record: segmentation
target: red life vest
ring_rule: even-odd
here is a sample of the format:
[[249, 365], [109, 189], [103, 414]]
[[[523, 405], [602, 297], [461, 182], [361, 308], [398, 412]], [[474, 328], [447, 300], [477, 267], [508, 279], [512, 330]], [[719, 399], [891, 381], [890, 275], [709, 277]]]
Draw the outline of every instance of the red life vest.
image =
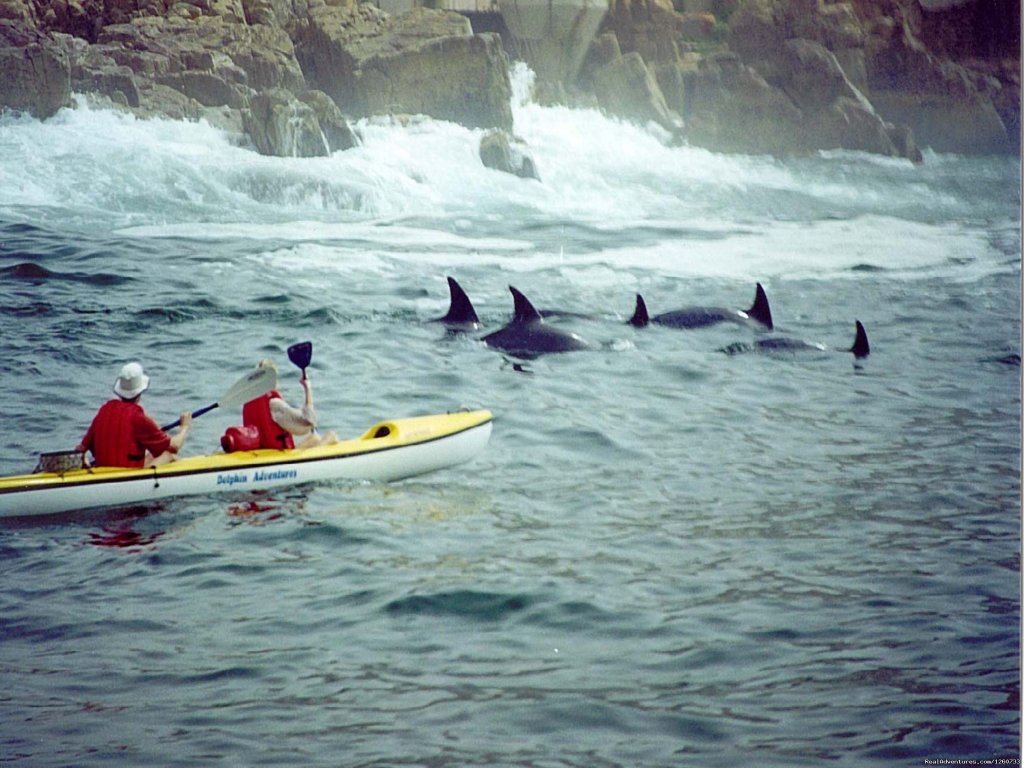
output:
[[144, 466], [145, 449], [136, 438], [133, 425], [135, 418], [143, 410], [137, 402], [118, 400], [110, 400], [101, 407], [93, 421], [91, 429], [93, 440], [92, 451], [98, 466], [108, 466], [140, 468]]
[[294, 441], [291, 434], [275, 422], [271, 415], [269, 403], [272, 398], [281, 398], [280, 394], [275, 389], [255, 399], [244, 404], [242, 411], [244, 426], [256, 426], [260, 434], [260, 448], [287, 449], [294, 448]]

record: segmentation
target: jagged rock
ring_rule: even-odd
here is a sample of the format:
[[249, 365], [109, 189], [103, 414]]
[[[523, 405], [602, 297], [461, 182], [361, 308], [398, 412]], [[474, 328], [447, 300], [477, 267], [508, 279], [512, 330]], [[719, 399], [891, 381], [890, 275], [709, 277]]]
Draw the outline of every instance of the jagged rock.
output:
[[917, 159], [917, 153], [907, 129], [898, 130], [880, 117], [869, 102], [846, 77], [834, 56], [819, 44], [806, 40], [787, 40], [770, 60], [762, 61], [756, 69], [724, 56], [710, 61], [689, 79], [687, 123], [691, 140], [723, 150], [783, 154], [839, 148]]
[[685, 97], [685, 69], [683, 64], [657, 64], [652, 68], [657, 82], [669, 109], [676, 114], [681, 115], [686, 108]]
[[0, 101], [3, 107], [26, 111], [42, 120], [50, 117], [62, 107], [70, 105], [70, 63], [63, 47], [51, 41], [31, 43], [23, 47], [8, 46], [0, 48], [0, 69], [3, 73]]
[[679, 43], [685, 36], [686, 21], [683, 15], [674, 10], [672, 0], [611, 0], [608, 11], [599, 28], [599, 34], [614, 33], [623, 54], [638, 52], [646, 63], [675, 63], [680, 56]]
[[47, 30], [58, 30], [64, 33], [90, 41], [94, 40], [102, 19], [102, 4], [97, 0], [52, 0], [40, 8], [39, 19], [39, 26]]
[[353, 8], [331, 7], [324, 6], [311, 10], [307, 17], [298, 21], [292, 34], [297, 58], [310, 85], [327, 93], [344, 112], [355, 114], [357, 96], [353, 81], [360, 59], [358, 43], [361, 38], [384, 35], [387, 16], [372, 6], [364, 4]]
[[705, 57], [696, 70], [686, 75], [687, 109], [683, 116], [686, 124], [686, 137], [691, 143], [717, 151], [754, 153], [781, 154], [794, 151], [792, 127], [801, 123], [803, 114], [784, 93], [768, 84], [762, 76], [753, 69], [743, 64], [735, 53], [725, 52]]
[[350, 125], [334, 102], [324, 92], [316, 90], [306, 91], [299, 99], [311, 107], [316, 115], [330, 152], [349, 149], [360, 144]]
[[285, 157], [311, 157], [326, 156], [335, 151], [351, 148], [357, 144], [355, 135], [333, 101], [324, 93], [315, 90], [305, 93], [298, 99], [291, 93], [283, 89], [272, 89], [258, 94], [251, 99], [249, 108], [242, 111], [242, 124], [244, 131], [261, 154]]
[[[0, 86], [0, 105], [29, 109], [43, 117], [69, 101], [70, 87], [142, 115], [160, 114], [194, 119], [205, 117], [243, 127], [259, 150], [280, 154], [323, 153], [324, 138], [328, 151], [353, 146], [355, 139], [338, 106], [355, 115], [401, 112], [420, 113], [473, 126], [512, 126], [507, 58], [496, 35], [473, 35], [469, 19], [456, 13], [422, 10], [391, 17], [370, 6], [327, 0], [51, 0], [0, 0], [0, 38], [11, 45], [3, 55], [5, 76]], [[310, 94], [303, 65], [308, 67], [311, 83], [322, 86]]]
[[486, 167], [512, 174], [522, 178], [530, 178], [540, 180], [535, 163], [524, 141], [516, 137], [509, 135], [505, 130], [491, 130], [484, 133], [480, 142], [479, 153], [481, 160]]
[[125, 105], [138, 106], [138, 88], [133, 68], [118, 61], [114, 56], [120, 49], [112, 49], [98, 45], [91, 45], [81, 38], [59, 33], [52, 36], [63, 45], [69, 58], [72, 90], [77, 93], [97, 93], [111, 97], [115, 101]]
[[497, 35], [490, 34], [473, 35], [467, 18], [451, 12], [420, 9], [389, 17], [371, 6], [361, 5], [353, 8], [325, 7], [311, 10], [308, 21], [296, 34], [296, 54], [313, 86], [327, 93], [347, 114], [362, 115], [401, 113], [419, 113], [473, 127], [511, 127], [511, 85], [508, 73], [508, 60]]
[[[583, 106], [598, 103], [610, 113], [674, 128], [683, 113], [693, 142], [731, 151], [792, 152], [834, 145], [915, 157], [916, 142], [949, 152], [1020, 151], [1019, 5], [970, 0], [950, 12], [925, 9], [915, 0], [676, 0], [612, 0], [597, 38], [576, 81], [544, 81], [547, 97]], [[511, 128], [511, 94], [505, 50], [494, 35], [474, 35], [466, 16], [425, 8], [393, 17], [357, 0], [0, 0], [0, 105], [51, 116], [77, 91], [136, 114], [205, 119], [241, 136], [243, 117], [258, 93], [284, 88], [291, 96], [256, 105], [267, 119], [285, 109], [298, 124], [317, 122], [330, 151], [355, 141], [344, 117], [415, 112], [472, 126]], [[312, 151], [318, 144], [310, 127], [308, 140], [255, 142], [275, 150]], [[737, 57], [707, 52], [728, 20], [727, 44]], [[575, 27], [574, 35], [590, 40], [590, 29]], [[560, 41], [547, 54], [565, 58]], [[966, 57], [955, 64], [946, 55]], [[327, 94], [307, 95], [310, 87]]]
[[307, 87], [306, 80], [295, 54], [294, 44], [286, 31], [282, 28], [266, 25], [253, 26], [233, 25], [236, 33], [224, 39], [222, 51], [236, 65], [246, 72], [249, 86], [256, 89], [282, 87], [297, 93], [304, 92]]
[[[305, 91], [305, 80], [294, 54], [292, 42], [284, 30], [264, 25], [251, 27], [243, 24], [229, 23], [217, 17], [204, 17], [192, 22], [161, 18], [143, 17], [126, 24], [111, 25], [104, 28], [98, 39], [98, 43], [127, 52], [136, 57], [144, 53], [154, 57], [150, 63], [155, 65], [151, 75], [168, 77], [188, 72], [202, 73], [224, 81], [225, 86], [237, 85], [257, 89], [281, 87], [298, 92]], [[205, 82], [203, 78], [193, 78], [193, 82], [185, 81], [181, 85], [207, 92], [217, 87]], [[231, 98], [223, 93], [214, 99], [230, 104]]]
[[[936, 150], [968, 154], [1019, 151], [1020, 141], [1018, 132], [1007, 130], [1007, 124], [1019, 124], [1019, 80], [1008, 103], [1002, 96], [1004, 85], [993, 78], [936, 56], [930, 52], [915, 32], [914, 18], [896, 6], [892, 16], [872, 16], [868, 26], [868, 37], [865, 45], [868, 94], [879, 113], [892, 122], [909, 124], [919, 144]], [[996, 102], [1016, 105], [1007, 110], [1005, 121], [996, 107]]]
[[[814, 42], [832, 53], [844, 78], [858, 91], [855, 100], [868, 102], [883, 124], [908, 125], [919, 143], [939, 150], [965, 153], [1011, 151], [1019, 147], [1019, 139], [1006, 125], [1019, 125], [1019, 82], [1006, 100], [999, 82], [932, 54], [918, 36], [923, 12], [915, 0], [854, 0], [850, 2], [823, 3], [818, 0], [747, 0], [730, 19], [729, 48], [739, 53], [744, 63], [756, 69], [770, 84], [778, 86], [805, 108], [815, 99], [821, 101], [821, 92], [802, 99], [803, 88], [794, 80], [787, 87], [785, 69], [792, 66], [791, 40], [798, 38]], [[866, 117], [858, 107], [856, 119], [850, 124], [851, 144], [864, 144]], [[889, 126], [886, 132], [897, 151], [907, 142], [891, 139], [905, 135]], [[819, 119], [819, 128], [833, 134], [837, 127]], [[817, 53], [807, 68], [826, 62]], [[819, 73], [812, 73], [811, 83], [825, 84]], [[911, 156], [919, 154], [911, 141]], [[839, 109], [849, 117], [848, 109]]]
[[80, 93], [95, 93], [105, 95], [116, 103], [129, 107], [137, 107], [141, 106], [139, 91], [134, 74], [129, 67], [117, 65], [111, 61], [111, 65], [98, 68], [81, 69], [76, 67], [72, 72], [73, 91]]
[[622, 57], [622, 50], [615, 32], [603, 32], [594, 39], [581, 66], [577, 82], [580, 87], [590, 92], [593, 88], [593, 73], [608, 64]]
[[451, 37], [430, 41], [411, 50], [378, 56], [367, 60], [356, 75], [356, 84], [365, 115], [399, 111], [424, 114], [472, 127], [512, 127], [511, 94], [507, 57], [496, 34], [482, 34], [469, 37]]
[[759, 62], [769, 61], [776, 57], [788, 39], [805, 39], [818, 43], [839, 57], [849, 51], [863, 49], [865, 37], [864, 26], [851, 5], [843, 2], [820, 6], [816, 0], [747, 0], [730, 19], [727, 39], [730, 50], [737, 52], [745, 63], [759, 68]]
[[706, 12], [689, 12], [683, 14], [680, 25], [680, 35], [683, 40], [698, 41], [709, 40], [713, 37], [715, 32], [716, 20], [713, 14]]
[[11, 29], [31, 30], [35, 31], [37, 26], [32, 7], [24, 0], [0, 0], [0, 20], [4, 21], [4, 26]]
[[642, 122], [653, 122], [672, 132], [678, 131], [682, 122], [679, 116], [670, 110], [655, 78], [638, 52], [631, 52], [605, 65], [593, 73], [594, 89], [601, 107], [610, 114]]
[[261, 154], [283, 157], [316, 157], [328, 155], [331, 151], [316, 114], [312, 107], [296, 99], [290, 92], [278, 88], [260, 93], [251, 99], [250, 107], [243, 112], [243, 127]]
[[1019, 150], [1019, 137], [1011, 136], [1004, 121], [990, 98], [981, 97], [967, 102], [957, 102], [941, 96], [909, 93], [875, 91], [872, 98], [879, 112], [889, 120], [911, 126], [920, 144], [941, 152], [951, 152], [961, 154], [1011, 154]]
[[[171, 119], [180, 119], [196, 120], [206, 115], [207, 111], [202, 105], [184, 94], [168, 86], [153, 82], [147, 82], [139, 89], [140, 103], [139, 109], [133, 111], [143, 118], [165, 116]], [[238, 126], [236, 132], [241, 133], [241, 116], [235, 110], [232, 114], [238, 114]], [[222, 125], [223, 121], [216, 119], [210, 119], [211, 124]], [[224, 115], [223, 111], [214, 111], [211, 108], [210, 113]]]

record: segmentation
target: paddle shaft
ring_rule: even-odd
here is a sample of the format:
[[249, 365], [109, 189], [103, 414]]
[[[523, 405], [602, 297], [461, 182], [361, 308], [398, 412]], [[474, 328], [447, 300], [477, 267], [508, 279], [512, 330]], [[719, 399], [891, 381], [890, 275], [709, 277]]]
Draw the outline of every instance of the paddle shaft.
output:
[[[200, 408], [191, 413], [193, 419], [221, 406], [228, 406], [239, 405], [254, 399], [273, 389], [276, 385], [276, 372], [271, 368], [257, 368], [237, 381], [219, 401]], [[166, 432], [180, 425], [181, 420], [179, 419], [161, 428]]]
[[[196, 410], [191, 413], [193, 419], [198, 417], [220, 406], [219, 403], [213, 403]], [[177, 427], [182, 423], [180, 418], [161, 428], [165, 432]]]

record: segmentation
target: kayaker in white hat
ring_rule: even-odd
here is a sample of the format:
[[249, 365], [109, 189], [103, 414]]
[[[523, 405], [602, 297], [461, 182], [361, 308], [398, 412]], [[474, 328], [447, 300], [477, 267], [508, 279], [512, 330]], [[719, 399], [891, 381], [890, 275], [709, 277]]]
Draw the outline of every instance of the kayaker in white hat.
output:
[[184, 444], [192, 421], [191, 413], [187, 411], [181, 414], [181, 426], [174, 436], [168, 435], [142, 408], [138, 400], [149, 386], [150, 380], [139, 362], [129, 362], [123, 366], [112, 388], [118, 399], [111, 399], [99, 409], [77, 450], [92, 452], [95, 466], [108, 466], [138, 468], [158, 465], [172, 461]]

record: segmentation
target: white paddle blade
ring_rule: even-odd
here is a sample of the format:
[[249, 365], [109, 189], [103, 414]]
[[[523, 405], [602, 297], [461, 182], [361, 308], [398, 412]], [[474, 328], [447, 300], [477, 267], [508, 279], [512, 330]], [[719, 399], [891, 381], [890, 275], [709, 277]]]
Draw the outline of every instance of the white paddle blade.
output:
[[236, 382], [218, 402], [219, 407], [231, 407], [241, 405], [262, 395], [277, 387], [277, 372], [271, 367], [261, 367], [255, 369]]

